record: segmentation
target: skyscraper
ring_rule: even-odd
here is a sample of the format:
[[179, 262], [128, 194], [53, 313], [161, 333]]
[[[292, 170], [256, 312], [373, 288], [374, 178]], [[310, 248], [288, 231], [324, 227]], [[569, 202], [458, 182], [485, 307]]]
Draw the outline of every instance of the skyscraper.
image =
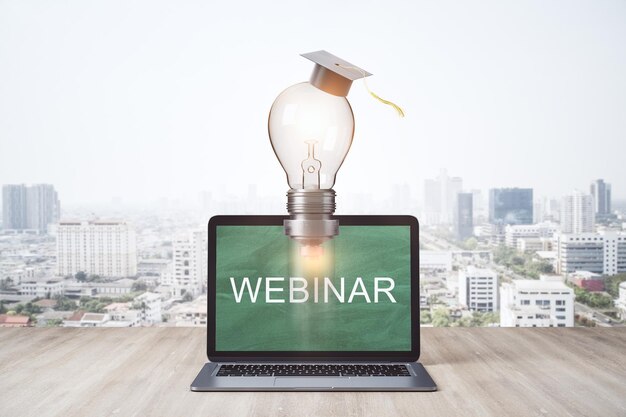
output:
[[462, 189], [462, 179], [459, 177], [449, 177], [446, 170], [442, 169], [437, 179], [426, 179], [424, 185], [424, 216], [427, 223], [440, 224], [451, 224], [454, 220], [454, 216], [456, 196]]
[[26, 187], [23, 185], [3, 185], [3, 229], [8, 230], [20, 230], [26, 228]]
[[30, 186], [22, 185], [7, 185], [3, 186], [3, 228], [6, 230], [31, 230], [41, 233], [45, 233], [49, 224], [58, 222], [60, 215], [60, 205], [57, 193], [52, 185], [46, 184], [39, 184]]
[[500, 224], [504, 225], [509, 224], [533, 224], [533, 189], [529, 188], [500, 188], [490, 190], [489, 199], [489, 222], [493, 224]]
[[593, 197], [594, 201], [594, 213], [596, 217], [600, 220], [608, 217], [611, 213], [611, 184], [605, 183], [603, 179], [597, 179], [591, 183], [590, 189], [590, 193]]
[[473, 193], [458, 193], [456, 198], [455, 219], [455, 230], [458, 241], [467, 239], [473, 235]]
[[579, 191], [574, 191], [574, 193], [563, 197], [561, 203], [561, 233], [582, 233], [593, 232], [595, 224], [594, 207], [594, 199], [592, 195], [586, 194]]

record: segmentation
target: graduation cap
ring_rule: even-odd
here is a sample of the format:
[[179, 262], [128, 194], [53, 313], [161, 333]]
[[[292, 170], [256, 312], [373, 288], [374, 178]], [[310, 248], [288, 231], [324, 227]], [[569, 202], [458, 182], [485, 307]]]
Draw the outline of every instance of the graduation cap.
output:
[[372, 74], [324, 50], [313, 52], [300, 55], [316, 63], [310, 79], [310, 84], [332, 95], [346, 97], [349, 91], [353, 81], [372, 75]]

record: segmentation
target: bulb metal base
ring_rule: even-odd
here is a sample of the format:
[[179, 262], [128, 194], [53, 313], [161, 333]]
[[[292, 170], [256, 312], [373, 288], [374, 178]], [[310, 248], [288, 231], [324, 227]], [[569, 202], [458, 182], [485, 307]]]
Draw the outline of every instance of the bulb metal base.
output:
[[287, 197], [288, 197], [287, 208], [291, 218], [284, 221], [284, 228], [285, 234], [291, 238], [304, 244], [314, 246], [319, 245], [325, 241], [331, 239], [339, 233], [339, 226], [338, 221], [331, 218], [336, 208], [335, 197], [336, 193], [332, 189], [314, 190], [303, 189], [297, 190], [288, 190]]

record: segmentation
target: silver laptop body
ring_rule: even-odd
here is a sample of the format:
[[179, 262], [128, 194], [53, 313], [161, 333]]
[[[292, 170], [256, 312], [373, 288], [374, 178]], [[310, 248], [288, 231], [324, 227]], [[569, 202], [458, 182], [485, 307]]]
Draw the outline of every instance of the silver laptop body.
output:
[[[380, 251], [393, 250], [394, 241], [398, 241], [398, 251], [408, 253], [403, 258], [411, 264], [404, 270], [409, 271], [402, 292], [390, 285], [390, 277], [376, 284], [378, 293], [366, 296], [365, 284], [354, 282], [355, 301], [359, 296], [364, 300], [360, 306], [350, 298], [354, 305], [346, 303], [348, 294], [329, 293], [344, 303], [335, 305], [348, 313], [337, 313], [337, 319], [328, 323], [329, 334], [337, 335], [329, 341], [319, 336], [306, 341], [292, 341], [303, 337], [280, 339], [283, 335], [275, 337], [256, 327], [271, 325], [261, 318], [256, 325], [248, 324], [252, 319], [236, 322], [237, 310], [227, 310], [241, 307], [246, 288], [251, 301], [260, 302], [263, 279], [255, 287], [253, 278], [248, 277], [248, 283], [227, 275], [218, 263], [232, 262], [231, 257], [223, 261], [226, 246], [239, 232], [243, 239], [257, 228], [262, 233], [271, 233], [257, 242], [271, 241], [271, 234], [279, 233], [285, 216], [215, 216], [210, 220], [208, 230], [208, 265], [207, 354], [209, 362], [205, 364], [190, 386], [192, 391], [437, 391], [437, 386], [422, 365], [417, 362], [420, 350], [419, 335], [419, 226], [416, 218], [411, 216], [339, 216], [340, 236], [353, 241], [337, 243], [337, 252], [355, 249], [355, 254], [361, 245], [368, 250], [368, 236], [375, 236], [380, 227], [386, 228], [379, 238]], [[349, 333], [351, 324], [343, 320], [353, 308], [375, 309], [374, 298], [382, 303], [379, 307], [396, 315], [394, 308], [406, 313], [399, 316], [380, 317], [379, 310], [374, 310], [369, 319], [380, 325], [362, 332], [366, 342], [361, 350], [345, 350], [345, 346], [358, 346], [358, 342], [342, 339], [342, 329]], [[275, 316], [286, 322], [277, 323], [278, 329], [287, 328], [298, 318], [291, 312], [287, 317]], [[278, 302], [270, 298], [283, 293], [281, 288], [272, 289], [273, 281], [266, 289], [267, 301]], [[253, 312], [258, 306], [261, 317], [266, 304], [250, 304], [243, 307]], [[367, 314], [360, 312], [352, 320], [357, 327], [361, 320], [368, 320]], [[294, 294], [302, 295], [306, 290], [294, 290], [290, 287], [289, 301], [297, 300]], [[392, 334], [385, 334], [386, 330], [393, 331], [396, 322], [409, 323]], [[322, 304], [315, 289], [315, 301], [321, 304], [306, 308], [330, 308]], [[404, 237], [406, 244], [390, 235], [396, 230]], [[305, 308], [304, 303], [297, 305], [281, 304], [281, 308]], [[305, 315], [303, 326], [318, 322]], [[320, 346], [333, 348], [335, 338], [340, 349], [321, 350]], [[372, 343], [380, 344], [381, 350], [372, 350]], [[392, 263], [385, 266], [386, 270], [394, 269]], [[370, 286], [372, 279], [363, 278]], [[382, 259], [394, 258], [392, 253]], [[249, 333], [255, 339], [247, 340]], [[298, 329], [297, 320], [293, 328]]]

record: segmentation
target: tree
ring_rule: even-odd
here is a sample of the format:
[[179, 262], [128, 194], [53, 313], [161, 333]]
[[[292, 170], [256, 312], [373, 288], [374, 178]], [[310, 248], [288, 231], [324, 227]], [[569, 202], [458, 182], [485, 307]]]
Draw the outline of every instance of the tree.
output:
[[469, 237], [464, 243], [464, 247], [468, 250], [475, 250], [478, 246], [478, 242], [476, 238], [472, 237]]
[[188, 302], [193, 300], [193, 295], [189, 292], [185, 292], [183, 296], [183, 300], [184, 302]]
[[626, 281], [626, 273], [616, 274], [618, 275], [609, 276], [605, 277], [605, 286], [606, 290], [612, 297], [617, 298], [619, 297], [619, 287], [620, 283]]
[[146, 291], [147, 289], [147, 285], [144, 281], [140, 280], [136, 281], [135, 281], [132, 286], [132, 291]]
[[434, 327], [448, 327], [450, 324], [450, 319], [448, 310], [445, 308], [440, 308], [436, 310], [435, 310], [432, 315], [432, 323]]
[[423, 324], [427, 324], [431, 323], [432, 317], [431, 319], [431, 315], [429, 311], [422, 311], [420, 314], [420, 323]]
[[59, 295], [59, 296], [55, 297], [56, 303], [57, 301], [55, 308], [54, 306], [54, 310], [59, 311], [73, 311], [75, 310], [77, 306], [75, 301], [71, 300], [70, 299]]
[[75, 279], [80, 282], [85, 282], [87, 278], [87, 274], [85, 273], [86, 272], [80, 271], [75, 274]]

